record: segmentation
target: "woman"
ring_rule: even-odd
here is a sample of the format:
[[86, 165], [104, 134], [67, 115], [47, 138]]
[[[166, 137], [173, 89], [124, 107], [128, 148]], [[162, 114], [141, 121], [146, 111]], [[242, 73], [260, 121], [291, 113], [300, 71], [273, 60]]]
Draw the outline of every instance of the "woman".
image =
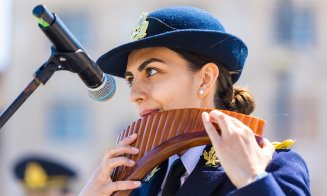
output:
[[[196, 8], [188, 7], [173, 7], [158, 10], [149, 14], [144, 14], [132, 35], [132, 41], [108, 52], [101, 57], [97, 62], [104, 72], [126, 79], [130, 85], [130, 99], [135, 105], [141, 117], [158, 112], [183, 108], [215, 108], [236, 111], [241, 113], [250, 114], [254, 109], [254, 99], [250, 92], [245, 89], [232, 87], [240, 77], [247, 54], [247, 47], [239, 38], [227, 33], [217, 19], [205, 12]], [[125, 139], [107, 153], [80, 195], [109, 195], [118, 190], [135, 189], [132, 195], [227, 195], [310, 195], [308, 171], [305, 163], [301, 157], [291, 150], [275, 150], [271, 143], [265, 139], [262, 148], [257, 145], [252, 130], [241, 122], [214, 109], [211, 113], [204, 112], [202, 116], [204, 125], [221, 165], [206, 167], [202, 155], [204, 151], [209, 150], [211, 146], [203, 146], [192, 148], [182, 154], [175, 155], [159, 167], [163, 168], [157, 172], [151, 180], [111, 182], [110, 174], [114, 168], [123, 165], [131, 167], [135, 165], [133, 161], [126, 159], [122, 154], [137, 154], [139, 150], [129, 146], [138, 139], [136, 134]], [[172, 183], [169, 172], [174, 167], [172, 162], [180, 157], [184, 168], [177, 180]], [[180, 187], [169, 189], [167, 184], [183, 184]], [[217, 123], [222, 130], [219, 134], [212, 123]]]

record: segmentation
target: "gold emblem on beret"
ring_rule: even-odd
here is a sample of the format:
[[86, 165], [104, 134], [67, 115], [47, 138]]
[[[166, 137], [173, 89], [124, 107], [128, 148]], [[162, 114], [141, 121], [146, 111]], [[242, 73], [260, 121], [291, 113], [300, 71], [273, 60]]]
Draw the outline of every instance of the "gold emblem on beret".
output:
[[47, 174], [46, 173], [42, 167], [37, 163], [35, 162], [30, 162], [26, 167], [24, 179], [24, 183], [25, 183], [27, 187], [34, 189], [38, 188], [42, 188], [46, 185], [48, 178]]
[[159, 169], [157, 165], [148, 175], [145, 180], [146, 181], [150, 181], [150, 180], [154, 175], [156, 172], [160, 170], [160, 167]]
[[132, 33], [131, 35], [131, 39], [132, 41], [136, 41], [143, 38], [147, 35], [146, 32], [146, 31], [148, 27], [149, 23], [146, 19], [148, 15], [148, 13], [143, 13], [140, 18], [139, 22], [135, 29]]
[[218, 167], [220, 165], [220, 161], [218, 159], [218, 155], [217, 157], [215, 150], [214, 152], [214, 147], [211, 147], [210, 151], [208, 152], [205, 150], [204, 149], [203, 155], [204, 159], [208, 162], [205, 163], [206, 166], [213, 167]]

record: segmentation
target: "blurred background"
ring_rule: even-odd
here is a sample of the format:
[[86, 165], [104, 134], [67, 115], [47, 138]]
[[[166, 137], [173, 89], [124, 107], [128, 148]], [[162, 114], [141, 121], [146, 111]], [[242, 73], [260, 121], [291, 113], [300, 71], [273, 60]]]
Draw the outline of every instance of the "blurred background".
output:
[[[324, 52], [327, 48], [327, 29], [326, 25], [327, 15], [327, 2], [322, 0], [274, 0], [270, 1], [250, 0], [209, 1], [177, 0], [156, 1], [140, 0], [115, 0], [105, 1], [69, 0], [44, 1], [24, 0], [0, 0], [0, 111], [5, 109], [31, 81], [33, 73], [49, 58], [51, 43], [38, 27], [36, 19], [32, 15], [33, 8], [40, 3], [45, 4], [52, 12], [56, 13], [82, 44], [91, 57], [95, 60], [106, 51], [130, 40], [130, 36], [142, 12], [149, 12], [161, 7], [175, 5], [191, 5], [204, 9], [219, 18], [227, 31], [238, 36], [248, 45], [249, 53], [244, 72], [237, 85], [248, 87], [256, 95], [257, 107], [253, 115], [267, 120], [265, 135], [270, 141], [279, 141], [291, 138], [297, 140], [293, 148], [304, 157], [309, 167], [311, 178], [311, 187], [313, 195], [325, 195], [327, 188], [324, 184], [327, 180], [327, 172], [324, 165], [327, 165], [326, 141], [327, 137], [327, 113], [326, 106], [327, 88], [323, 85], [327, 84], [327, 57]], [[120, 131], [137, 118], [129, 99], [128, 85], [124, 80], [117, 78], [117, 93], [110, 101], [103, 103], [95, 102], [88, 97], [86, 88], [77, 75], [66, 71], [55, 73], [45, 86], [41, 85], [13, 116], [0, 131], [0, 195], [24, 195], [13, 175], [13, 165], [19, 159], [30, 154], [38, 154], [52, 157], [73, 167], [78, 172], [78, 178], [73, 184], [73, 191], [77, 194], [87, 180], [107, 149], [113, 146]]]

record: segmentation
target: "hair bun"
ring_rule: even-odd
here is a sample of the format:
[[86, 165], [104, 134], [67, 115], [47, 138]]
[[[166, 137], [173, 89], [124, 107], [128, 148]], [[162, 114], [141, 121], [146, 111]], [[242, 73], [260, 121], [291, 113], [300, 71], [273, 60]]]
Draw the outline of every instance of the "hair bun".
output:
[[253, 112], [255, 108], [255, 102], [253, 94], [246, 88], [242, 87], [234, 87], [233, 92], [233, 96], [230, 103], [230, 109], [234, 111], [245, 114], [249, 114]]

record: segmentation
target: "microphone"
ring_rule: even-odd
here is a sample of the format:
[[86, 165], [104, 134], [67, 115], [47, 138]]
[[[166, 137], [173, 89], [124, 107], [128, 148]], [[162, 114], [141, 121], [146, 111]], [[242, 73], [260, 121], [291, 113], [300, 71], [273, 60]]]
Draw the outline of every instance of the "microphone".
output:
[[[65, 59], [65, 57], [60, 57], [60, 62], [64, 63], [68, 70], [78, 74], [79, 76], [88, 88], [88, 93], [91, 98], [97, 101], [105, 101], [111, 98], [114, 94], [116, 89], [116, 85], [115, 81], [113, 77], [109, 75], [104, 73], [99, 67], [87, 54], [79, 42], [68, 29], [56, 14], [52, 13], [43, 5], [37, 5], [33, 10], [33, 14], [38, 20], [38, 25], [45, 34], [50, 40], [53, 44], [56, 50], [60, 53], [74, 53], [71, 59]], [[63, 68], [60, 66], [61, 70]]]

